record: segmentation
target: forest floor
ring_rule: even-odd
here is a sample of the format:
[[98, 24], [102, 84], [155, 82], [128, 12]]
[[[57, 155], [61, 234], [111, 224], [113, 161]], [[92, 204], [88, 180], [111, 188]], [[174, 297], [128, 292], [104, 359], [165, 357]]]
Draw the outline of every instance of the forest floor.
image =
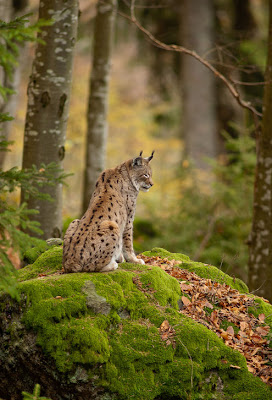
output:
[[[164, 270], [165, 272], [178, 280], [183, 294], [181, 308], [180, 312], [186, 315], [210, 329], [223, 339], [226, 345], [242, 353], [246, 359], [248, 370], [267, 384], [272, 387], [272, 349], [269, 345], [269, 337], [270, 327], [265, 322], [265, 314], [259, 314], [257, 319], [248, 309], [254, 306], [254, 296], [246, 294], [242, 294], [238, 291], [225, 284], [221, 284], [210, 279], [205, 279], [198, 276], [193, 272], [176, 267], [181, 261], [167, 259], [156, 256], [149, 257], [142, 254], [139, 257], [144, 260], [146, 265], [157, 266]], [[162, 338], [169, 345], [174, 343], [174, 339], [175, 333], [173, 328], [169, 325], [168, 321], [164, 321], [161, 326], [161, 332]], [[139, 290], [148, 291], [148, 289], [139, 287]], [[240, 369], [241, 367], [233, 365], [232, 368]], [[261, 299], [263, 300], [268, 303], [267, 299]]]

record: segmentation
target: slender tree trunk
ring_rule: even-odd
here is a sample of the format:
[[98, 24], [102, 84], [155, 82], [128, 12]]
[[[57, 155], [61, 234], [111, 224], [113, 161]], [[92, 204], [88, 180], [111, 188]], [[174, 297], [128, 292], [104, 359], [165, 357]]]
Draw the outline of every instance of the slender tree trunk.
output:
[[[23, 1], [18, 1], [15, 3], [11, 0], [0, 0], [0, 17], [2, 21], [9, 22], [14, 18], [15, 18], [18, 11], [22, 11], [26, 8], [27, 4], [27, 0]], [[19, 85], [20, 79], [20, 61], [24, 54], [24, 50], [23, 46], [20, 50], [19, 59], [19, 63], [17, 67], [13, 71], [12, 80], [8, 77], [3, 68], [0, 67], [0, 85], [16, 91]], [[14, 93], [13, 95], [9, 95], [6, 101], [0, 96], [0, 113], [8, 113], [12, 116], [14, 116], [16, 110], [17, 104], [17, 97]], [[7, 141], [9, 138], [9, 134], [12, 126], [12, 122], [8, 121], [1, 124], [1, 130], [0, 135], [4, 137]], [[2, 168], [6, 157], [7, 152], [2, 151], [0, 154], [0, 168]]]
[[[13, 14], [13, 9], [12, 0], [0, 0], [0, 16], [1, 20], [7, 22], [11, 21]], [[6, 87], [10, 87], [10, 83], [3, 68], [1, 66], [0, 71], [0, 82], [1, 86]], [[0, 95], [0, 112], [3, 113], [8, 112], [7, 109], [7, 103]], [[5, 134], [5, 130], [4, 132], [1, 132], [1, 135]], [[5, 153], [0, 151], [0, 155], [1, 157], [1, 153]]]
[[[204, 157], [216, 158], [217, 153], [216, 102], [215, 78], [211, 72], [192, 57], [185, 55], [182, 58], [182, 68], [181, 77], [183, 92], [183, 126], [184, 132], [185, 150], [190, 159], [195, 163], [196, 167], [209, 171], [209, 166]], [[214, 24], [214, 17], [213, 4], [212, 0], [183, 0], [181, 8], [181, 38], [183, 46], [193, 50], [205, 58], [205, 53], [210, 51], [214, 46], [213, 28]]]
[[[64, 157], [64, 145], [68, 114], [68, 110], [72, 73], [73, 52], [77, 34], [78, 0], [49, 0], [40, 2], [39, 18], [53, 19], [53, 24], [43, 29], [39, 37], [45, 41], [45, 45], [39, 43], [37, 46], [28, 88], [28, 101], [25, 128], [23, 159], [23, 168], [31, 167], [34, 163], [39, 169], [41, 165], [53, 162], [60, 166]], [[50, 194], [54, 201], [50, 202], [32, 198], [27, 199], [22, 191], [22, 201], [26, 201], [28, 208], [39, 210], [39, 214], [34, 218], [39, 221], [44, 232], [43, 238], [60, 237], [62, 229], [62, 184], [54, 186], [46, 186], [40, 191]]]
[[84, 175], [84, 188], [82, 210], [84, 213], [87, 208], [98, 177], [105, 167], [105, 156], [107, 137], [107, 119], [108, 97], [109, 83], [111, 63], [111, 54], [113, 42], [114, 30], [114, 25], [116, 10], [116, 0], [98, 0], [97, 9], [97, 15], [95, 21], [94, 35], [93, 60], [90, 83], [90, 92], [87, 119], [88, 124], [86, 154], [86, 165]]
[[[217, 97], [218, 103], [217, 107], [218, 123], [219, 144], [220, 146], [219, 150], [220, 154], [226, 153], [225, 140], [221, 134], [222, 131], [226, 131], [233, 137], [237, 137], [241, 134], [236, 127], [243, 128], [245, 124], [245, 110], [241, 107], [225, 85], [221, 81], [217, 81]], [[231, 29], [225, 40], [238, 44], [242, 40], [249, 40], [254, 38], [256, 31], [256, 24], [254, 17], [253, 10], [251, 10], [251, 0], [232, 0], [234, 14], [232, 20], [232, 24]], [[245, 77], [241, 71], [237, 68], [228, 68], [232, 64], [235, 56], [238, 60], [241, 55], [239, 45], [237, 49], [233, 48], [231, 51], [231, 57], [226, 53], [221, 54], [222, 65], [218, 66], [218, 68], [223, 75], [228, 77], [231, 81], [242, 81], [251, 79], [253, 83], [261, 79], [252, 72], [250, 75]], [[247, 92], [249, 95], [249, 87], [239, 87], [240, 94], [244, 97]], [[235, 122], [235, 125], [230, 124], [230, 122]], [[257, 86], [253, 86], [254, 92]], [[263, 81], [264, 77], [260, 80]]]
[[258, 295], [263, 296], [272, 302], [272, 111], [272, 17], [272, 0], [269, 0], [269, 21], [268, 50], [264, 92], [262, 128], [257, 139], [257, 165], [255, 179], [254, 204], [252, 230], [249, 245], [250, 254], [249, 257], [249, 286], [251, 290], [254, 289]]

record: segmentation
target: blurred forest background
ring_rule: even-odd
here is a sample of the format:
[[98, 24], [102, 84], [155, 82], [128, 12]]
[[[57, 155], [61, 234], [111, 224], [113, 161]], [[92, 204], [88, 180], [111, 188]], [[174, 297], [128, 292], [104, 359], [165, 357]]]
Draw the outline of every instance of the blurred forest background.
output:
[[[116, 16], [110, 75], [108, 118], [108, 132], [106, 152], [106, 167], [113, 167], [127, 159], [137, 156], [142, 149], [147, 157], [155, 148], [155, 156], [152, 162], [154, 186], [150, 192], [139, 196], [134, 227], [134, 246], [138, 253], [156, 246], [165, 248], [170, 251], [187, 254], [193, 259], [218, 266], [228, 273], [248, 280], [248, 241], [252, 222], [254, 177], [256, 164], [255, 131], [254, 118], [249, 109], [242, 107], [219, 78], [191, 56], [174, 51], [162, 49], [148, 38], [136, 25], [123, 15], [130, 15], [130, 2], [119, 0]], [[195, 51], [225, 76], [239, 92], [242, 99], [249, 102], [258, 114], [262, 109], [264, 78], [267, 50], [268, 14], [268, 2], [259, 0], [148, 0], [138, 0], [135, 5], [135, 15], [142, 25], [160, 41], [167, 45], [172, 44], [180, 45]], [[65, 179], [63, 206], [64, 230], [71, 220], [82, 216], [89, 85], [91, 73], [94, 23], [96, 14], [96, 0], [79, 0], [80, 12], [73, 71], [68, 124], [65, 145], [64, 171], [73, 174]], [[11, 96], [14, 101], [11, 113], [16, 119], [8, 123], [9, 140], [14, 141], [2, 164], [3, 170], [22, 165], [23, 139], [27, 102], [27, 88], [36, 43], [27, 43], [20, 49], [19, 62], [13, 78], [16, 94]], [[31, 23], [37, 22], [39, 2], [35, 0], [19, 0], [10, 3], [13, 17], [31, 12]], [[15, 190], [9, 194], [10, 201], [19, 204], [20, 192]]]

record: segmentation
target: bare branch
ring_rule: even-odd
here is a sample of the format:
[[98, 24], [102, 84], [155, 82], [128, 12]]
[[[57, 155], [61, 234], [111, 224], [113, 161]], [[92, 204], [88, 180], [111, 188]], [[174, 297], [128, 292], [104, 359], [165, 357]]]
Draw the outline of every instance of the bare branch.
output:
[[[156, 4], [152, 5], [148, 4], [139, 4], [136, 6], [135, 4], [135, 8], [140, 9], [156, 9], [167, 8], [169, 6], [166, 2], [165, 4]], [[130, 5], [129, 0], [122, 0], [125, 5], [126, 3], [126, 6], [130, 7]]]
[[268, 83], [264, 81], [258, 82], [246, 82], [235, 80], [233, 80], [233, 82], [235, 85], [248, 86], [263, 86]]
[[203, 251], [206, 247], [213, 233], [214, 228], [217, 218], [218, 217], [215, 216], [211, 217], [209, 222], [208, 225], [206, 233], [204, 237], [201, 242], [199, 247], [193, 256], [192, 260], [193, 259], [197, 261], [198, 261]]
[[135, 16], [134, 7], [135, 9], [135, 0], [131, 0], [130, 11], [130, 16], [120, 11], [118, 12], [121, 16], [125, 18], [137, 26], [138, 29], [156, 46], [167, 51], [173, 51], [186, 54], [194, 58], [211, 71], [215, 76], [221, 80], [228, 89], [231, 94], [242, 107], [249, 110], [253, 115], [256, 122], [257, 117], [262, 117], [262, 113], [261, 113], [254, 108], [251, 103], [246, 101], [242, 99], [234, 84], [221, 73], [210, 63], [194, 51], [188, 49], [182, 46], [177, 45], [173, 44], [168, 45], [155, 38], [153, 34], [144, 27], [140, 23]]

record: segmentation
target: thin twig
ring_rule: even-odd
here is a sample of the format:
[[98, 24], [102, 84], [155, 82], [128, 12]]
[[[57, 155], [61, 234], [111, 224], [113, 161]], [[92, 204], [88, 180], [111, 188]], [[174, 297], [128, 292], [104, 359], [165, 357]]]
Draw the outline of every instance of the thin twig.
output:
[[199, 247], [193, 256], [193, 259], [197, 261], [198, 261], [202, 253], [209, 241], [212, 235], [215, 223], [217, 219], [215, 216], [213, 217], [211, 217], [208, 225], [206, 233], [204, 237], [201, 242]]
[[185, 345], [181, 340], [180, 342], [185, 349], [186, 350], [191, 362], [191, 388], [193, 388], [193, 361], [191, 356], [186, 346]]
[[250, 292], [248, 293], [250, 294], [254, 294], [254, 293], [259, 291], [267, 281], [264, 281], [257, 289], [253, 290]]
[[[149, 4], [143, 4], [135, 6], [135, 8], [140, 9], [144, 8], [145, 9], [160, 9], [169, 7], [170, 6], [166, 3], [164, 4], [151, 5]], [[126, 3], [126, 6], [130, 7], [129, 1], [127, 0], [122, 0], [125, 5]]]
[[233, 80], [233, 83], [237, 84], [235, 85], [250, 86], [263, 86], [268, 82], [263, 81], [259, 82], [246, 82], [235, 80]]
[[168, 45], [155, 38], [153, 34], [144, 27], [140, 23], [135, 16], [134, 8], [135, 6], [135, 0], [132, 0], [130, 7], [130, 16], [120, 11], [117, 11], [120, 15], [136, 25], [139, 30], [144, 33], [145, 36], [148, 37], [151, 42], [158, 47], [167, 51], [173, 51], [186, 54], [194, 58], [211, 71], [216, 77], [220, 79], [229, 90], [231, 94], [242, 107], [249, 110], [254, 116], [262, 117], [262, 114], [253, 107], [250, 102], [248, 102], [242, 99], [239, 93], [231, 82], [226, 77], [210, 64], [207, 60], [203, 59], [200, 55], [195, 52], [184, 47], [173, 44]]

